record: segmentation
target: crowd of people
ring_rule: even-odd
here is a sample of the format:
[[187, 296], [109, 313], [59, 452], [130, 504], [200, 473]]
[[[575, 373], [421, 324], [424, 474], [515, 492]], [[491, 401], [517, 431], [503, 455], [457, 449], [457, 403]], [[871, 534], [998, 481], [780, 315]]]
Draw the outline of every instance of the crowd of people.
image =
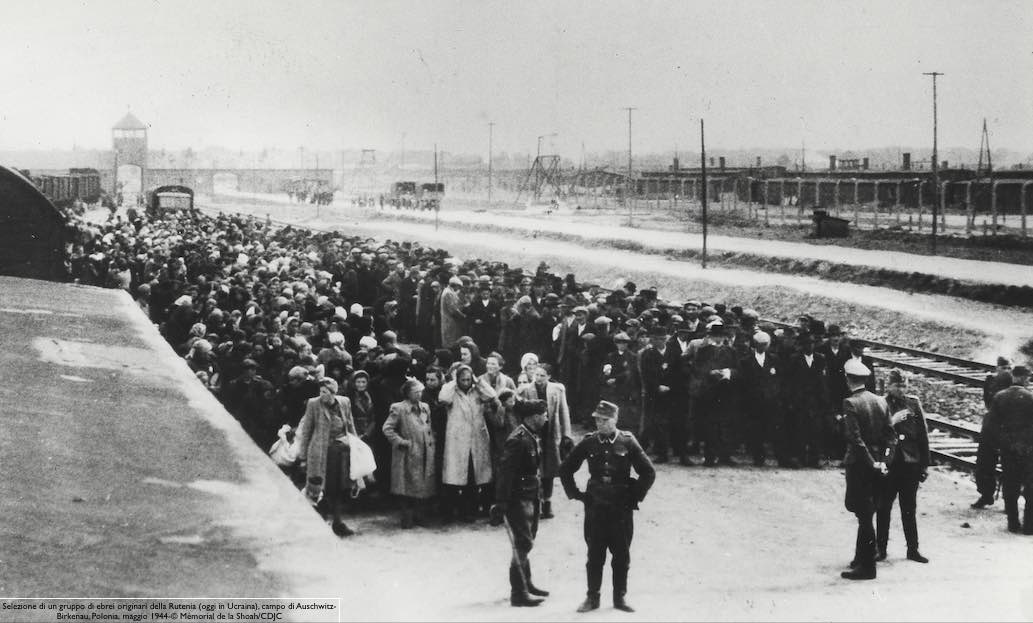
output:
[[[401, 500], [403, 528], [423, 524], [432, 511], [446, 520], [473, 521], [486, 515], [493, 497], [492, 485], [505, 440], [518, 424], [513, 407], [524, 400], [545, 400], [549, 417], [542, 433], [542, 517], [552, 517], [551, 494], [560, 463], [574, 446], [575, 426], [591, 426], [593, 410], [602, 399], [619, 406], [621, 428], [633, 431], [654, 462], [678, 461], [683, 465], [733, 465], [743, 456], [755, 466], [818, 467], [842, 460], [847, 443], [841, 412], [851, 392], [845, 367], [863, 365], [865, 389], [875, 391], [874, 365], [862, 343], [837, 326], [801, 313], [794, 327], [769, 325], [752, 309], [698, 300], [664, 301], [655, 290], [621, 280], [612, 290], [553, 273], [544, 261], [531, 273], [496, 261], [455, 259], [443, 251], [411, 242], [385, 241], [283, 227], [245, 216], [184, 214], [152, 219], [142, 215], [82, 226], [70, 260], [73, 275], [79, 282], [127, 289], [198, 378], [217, 396], [259, 446], [269, 448], [285, 425], [303, 441], [296, 478], [311, 496], [337, 509], [363, 486], [347, 473], [348, 449], [329, 447], [350, 432], [370, 446], [378, 469], [363, 498], [392, 495]], [[912, 456], [915, 489], [929, 462], [927, 449]], [[914, 495], [900, 492], [901, 509], [914, 518]], [[340, 512], [334, 511], [334, 532], [349, 534]], [[891, 382], [903, 388], [907, 380], [898, 375]]]

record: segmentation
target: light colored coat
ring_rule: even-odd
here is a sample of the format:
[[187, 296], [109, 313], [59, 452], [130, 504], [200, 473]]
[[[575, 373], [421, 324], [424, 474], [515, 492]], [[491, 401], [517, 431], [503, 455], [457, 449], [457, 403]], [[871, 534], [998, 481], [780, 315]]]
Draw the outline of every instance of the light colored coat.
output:
[[[546, 394], [549, 434], [548, 438], [542, 438], [542, 470], [543, 478], [552, 478], [557, 476], [560, 462], [560, 445], [563, 437], [572, 437], [572, 429], [568, 404], [566, 398], [566, 390], [563, 384], [555, 382], [549, 382], [546, 388]], [[516, 391], [518, 399], [526, 401], [538, 399], [537, 391], [533, 383], [527, 383], [519, 386]]]
[[440, 307], [442, 347], [450, 348], [463, 336], [465, 316], [461, 310], [462, 304], [459, 293], [450, 287], [442, 289]]
[[[393, 447], [391, 469], [391, 493], [398, 495], [422, 499], [429, 498], [437, 494], [435, 460], [437, 450], [430, 420], [430, 410], [428, 404], [421, 401], [416, 408], [409, 400], [391, 404], [389, 414], [382, 428], [385, 436]], [[402, 441], [409, 441], [408, 447], [399, 447]]]
[[[515, 390], [517, 386], [511, 377], [501, 372], [499, 372], [495, 381], [492, 385], [493, 389], [498, 393], [505, 389]], [[487, 372], [478, 378], [483, 380], [489, 382], [488, 374]]]
[[442, 482], [449, 485], [464, 486], [469, 483], [469, 464], [472, 457], [475, 483], [482, 486], [492, 480], [491, 448], [490, 435], [484, 413], [484, 401], [497, 401], [495, 391], [485, 383], [475, 379], [474, 386], [466, 393], [458, 389], [455, 381], [450, 381], [443, 386], [439, 394], [439, 401], [448, 405], [443, 457]]
[[[306, 404], [306, 410], [297, 428], [296, 435], [296, 440], [299, 450], [298, 458], [306, 463], [307, 479], [317, 478], [325, 479], [327, 454], [330, 442], [330, 415], [318, 396], [308, 400]], [[344, 433], [357, 434], [351, 413], [350, 402], [346, 397], [336, 396], [345, 424]]]

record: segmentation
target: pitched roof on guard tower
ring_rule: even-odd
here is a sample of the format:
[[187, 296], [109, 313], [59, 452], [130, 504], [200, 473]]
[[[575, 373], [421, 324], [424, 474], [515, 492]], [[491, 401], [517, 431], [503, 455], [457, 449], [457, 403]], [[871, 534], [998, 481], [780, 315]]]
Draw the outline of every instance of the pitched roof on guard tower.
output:
[[111, 129], [124, 130], [148, 129], [148, 126], [143, 123], [130, 112], [129, 112]]

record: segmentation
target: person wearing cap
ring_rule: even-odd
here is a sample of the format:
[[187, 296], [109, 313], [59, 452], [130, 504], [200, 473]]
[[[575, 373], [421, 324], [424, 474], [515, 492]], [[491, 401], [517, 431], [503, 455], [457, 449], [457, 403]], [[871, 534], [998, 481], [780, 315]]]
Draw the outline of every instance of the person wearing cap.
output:
[[875, 579], [877, 547], [874, 520], [877, 496], [888, 468], [893, 459], [897, 441], [886, 400], [867, 390], [866, 385], [872, 372], [856, 358], [843, 363], [849, 395], [842, 402], [842, 419], [847, 448], [843, 461], [846, 477], [845, 508], [856, 516], [857, 524], [855, 551], [850, 570], [841, 573], [842, 578], [852, 580]]
[[[987, 420], [984, 416], [976, 457], [975, 481], [980, 497], [970, 507], [979, 509], [993, 504], [998, 486], [997, 475], [997, 467], [999, 460], [999, 451], [985, 431]], [[988, 411], [996, 393], [1011, 386], [1013, 382], [1012, 371], [1012, 362], [1007, 357], [998, 356], [995, 372], [988, 374], [984, 382], [983, 391], [984, 405]]]
[[305, 412], [307, 401], [319, 395], [319, 386], [317, 381], [310, 376], [308, 371], [303, 367], [296, 365], [287, 370], [287, 383], [280, 388], [279, 395], [277, 402], [278, 407], [280, 424], [287, 424], [293, 428], [297, 426]]
[[627, 333], [622, 331], [613, 336], [615, 350], [607, 355], [603, 362], [601, 373], [601, 387], [600, 394], [602, 399], [617, 404], [627, 427], [637, 431], [640, 425], [639, 396], [637, 381], [638, 357], [629, 347], [631, 339]]
[[865, 354], [866, 345], [862, 340], [854, 338], [846, 340], [844, 344], [849, 352], [849, 356], [848, 360], [852, 359], [857, 361], [864, 365], [871, 373], [867, 378], [866, 387], [869, 391], [874, 393], [876, 389], [875, 378], [875, 364], [873, 358]]
[[[574, 448], [559, 467], [560, 478], [567, 497], [584, 503], [584, 534], [587, 547], [587, 595], [577, 612], [587, 612], [599, 608], [601, 587], [606, 554], [610, 551], [611, 559], [614, 608], [628, 612], [634, 611], [626, 600], [630, 562], [630, 547], [634, 531], [633, 512], [645, 498], [656, 477], [653, 465], [633, 434], [617, 428], [619, 407], [611, 402], [601, 400], [592, 413], [597, 431], [585, 436]], [[584, 461], [588, 462], [589, 478], [584, 492], [579, 489], [574, 477]], [[630, 476], [633, 469], [638, 478]]]
[[585, 414], [581, 412], [579, 379], [581, 371], [582, 356], [586, 343], [580, 338], [584, 333], [592, 331], [588, 326], [588, 312], [587, 307], [580, 305], [573, 308], [573, 317], [562, 336], [563, 342], [560, 346], [557, 361], [559, 380], [567, 388], [571, 402], [570, 406], [573, 416], [580, 421]]
[[478, 286], [477, 296], [462, 310], [466, 317], [467, 333], [483, 352], [491, 352], [498, 348], [500, 320], [500, 309], [498, 305], [491, 297], [490, 283], [481, 282]]
[[[843, 365], [850, 356], [849, 348], [844, 344], [846, 338], [839, 326], [835, 324], [830, 324], [827, 329], [827, 341], [816, 350], [825, 358], [827, 368], [828, 392], [831, 405], [840, 405], [845, 398], [849, 395], [843, 370]], [[837, 453], [843, 449], [839, 446], [835, 452]], [[833, 454], [831, 447], [829, 454]]]
[[297, 428], [295, 442], [299, 450], [298, 459], [305, 466], [306, 478], [305, 494], [315, 503], [324, 496], [332, 515], [332, 531], [341, 537], [352, 535], [353, 531], [343, 522], [343, 515], [345, 503], [354, 484], [350, 477], [350, 447], [347, 435], [357, 435], [351, 414], [350, 403], [346, 397], [337, 395], [338, 387], [334, 379], [324, 378], [319, 383], [319, 396], [307, 400], [305, 413]]
[[258, 375], [258, 364], [254, 359], [245, 358], [242, 363], [240, 375], [228, 383], [223, 393], [223, 403], [229, 413], [234, 416], [256, 444], [262, 448], [269, 448], [277, 439], [276, 431], [280, 427], [275, 418], [274, 406], [275, 390], [273, 384]]
[[448, 287], [441, 292], [440, 309], [440, 321], [441, 343], [445, 348], [451, 348], [464, 333], [466, 317], [462, 310], [463, 306], [462, 294], [463, 284], [460, 278], [453, 276], [448, 281]]
[[669, 459], [670, 445], [668, 421], [670, 409], [670, 376], [677, 371], [672, 370], [667, 358], [667, 334], [661, 326], [654, 326], [650, 331], [650, 346], [639, 354], [639, 375], [641, 380], [642, 418], [640, 433], [644, 446], [654, 451], [656, 463], [666, 463]]
[[436, 454], [438, 450], [432, 425], [429, 405], [421, 400], [424, 385], [418, 380], [409, 377], [402, 385], [401, 392], [405, 400], [391, 404], [388, 416], [382, 427], [382, 432], [392, 447], [391, 464], [390, 493], [399, 497], [401, 509], [401, 528], [409, 529], [416, 525], [425, 526], [424, 508], [428, 500], [437, 494]]
[[876, 530], [877, 536], [877, 561], [886, 560], [892, 508], [895, 500], [899, 495], [900, 516], [907, 547], [907, 559], [925, 564], [929, 560], [918, 551], [919, 544], [916, 514], [918, 485], [926, 480], [930, 459], [928, 430], [921, 403], [917, 396], [906, 394], [908, 380], [900, 369], [892, 369], [888, 376], [886, 400], [891, 416], [892, 425], [898, 440], [895, 452], [877, 500]]
[[[1011, 370], [1013, 385], [995, 394], [984, 422], [984, 433], [1000, 451], [1002, 472], [1001, 477], [1001, 494], [1004, 502], [1008, 530], [1014, 533], [1033, 534], [1033, 444], [1033, 394], [1027, 386], [1030, 378], [1030, 369], [1020, 364]], [[1018, 498], [1020, 493], [1026, 498], [1021, 523], [1019, 519]]]
[[536, 538], [541, 511], [541, 494], [542, 444], [540, 437], [548, 419], [546, 401], [534, 399], [515, 403], [513, 411], [520, 424], [505, 440], [496, 477], [495, 502], [490, 511], [490, 525], [497, 526], [505, 523], [513, 551], [509, 571], [511, 605], [515, 607], [537, 607], [550, 593], [534, 585], [528, 556]]
[[810, 333], [804, 332], [797, 339], [798, 351], [790, 356], [786, 365], [785, 392], [786, 403], [785, 414], [796, 434], [789, 436], [790, 450], [788, 454], [807, 467], [818, 468], [828, 446], [826, 435], [835, 434], [828, 399], [827, 366], [822, 354], [815, 352], [815, 339]]
[[667, 434], [670, 440], [672, 450], [678, 458], [681, 465], [690, 466], [694, 464], [690, 458], [689, 439], [692, 428], [692, 419], [688, 368], [687, 364], [691, 359], [690, 351], [693, 347], [693, 328], [684, 321], [680, 314], [671, 316], [675, 335], [668, 339], [665, 361], [668, 365], [669, 406], [668, 429]]
[[741, 393], [747, 451], [751, 454], [754, 466], [760, 467], [765, 464], [765, 442], [770, 443], [779, 465], [783, 467], [799, 467], [788, 455], [782, 408], [782, 388], [785, 372], [777, 356], [768, 352], [771, 342], [771, 336], [761, 330], [751, 335], [751, 352], [740, 360], [736, 377]]
[[545, 400], [547, 408], [548, 420], [542, 432], [543, 457], [542, 462], [542, 519], [548, 519], [554, 516], [551, 501], [554, 485], [554, 480], [557, 476], [561, 459], [566, 456], [573, 446], [571, 419], [566, 387], [561, 383], [551, 381], [551, 365], [538, 363], [534, 368], [532, 381], [517, 387], [516, 393], [519, 400]]
[[731, 455], [735, 441], [736, 393], [731, 379], [738, 365], [735, 351], [728, 343], [728, 333], [722, 321], [715, 319], [709, 323], [705, 340], [699, 347], [689, 364], [690, 370], [690, 389], [696, 396], [693, 415], [700, 423], [704, 445], [704, 466], [735, 465]]

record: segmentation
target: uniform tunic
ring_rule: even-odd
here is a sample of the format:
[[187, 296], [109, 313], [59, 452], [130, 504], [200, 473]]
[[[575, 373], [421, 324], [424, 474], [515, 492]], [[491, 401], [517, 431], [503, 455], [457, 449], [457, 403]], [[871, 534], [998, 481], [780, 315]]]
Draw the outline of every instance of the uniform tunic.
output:
[[514, 546], [520, 555], [524, 556], [532, 549], [537, 530], [541, 507], [541, 470], [542, 454], [540, 439], [525, 426], [521, 425], [506, 439], [496, 480], [496, 501], [506, 507], [505, 513], [514, 537]]
[[[583, 500], [585, 507], [584, 536], [588, 549], [587, 560], [589, 592], [598, 593], [607, 550], [611, 551], [614, 574], [614, 592], [622, 594], [626, 590], [627, 574], [630, 564], [630, 547], [633, 535], [633, 511], [644, 498], [655, 480], [655, 469], [633, 434], [626, 431], [617, 431], [610, 437], [597, 432], [588, 435], [578, 443], [560, 466], [559, 475], [568, 498]], [[590, 475], [585, 492], [579, 491], [573, 476], [587, 459]], [[631, 477], [632, 467], [638, 476], [637, 480]]]

